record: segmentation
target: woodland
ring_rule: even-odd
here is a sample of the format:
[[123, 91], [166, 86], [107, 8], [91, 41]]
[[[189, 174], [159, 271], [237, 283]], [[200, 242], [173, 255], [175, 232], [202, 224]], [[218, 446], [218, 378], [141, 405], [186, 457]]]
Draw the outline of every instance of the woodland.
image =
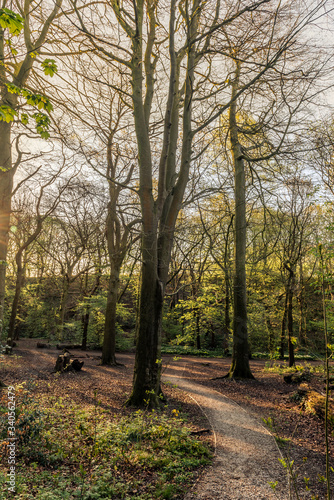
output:
[[[212, 462], [212, 438], [201, 431], [209, 425], [197, 407], [161, 378], [164, 371], [184, 357], [191, 360], [190, 376], [228, 395], [264, 419], [283, 449], [290, 442], [284, 465], [291, 477], [290, 499], [310, 496], [309, 477], [315, 477], [312, 498], [331, 498], [332, 400], [334, 336], [334, 249], [333, 0], [91, 0], [2, 0], [0, 11], [0, 431], [6, 444], [7, 387], [15, 387], [18, 442], [16, 494], [20, 498], [142, 499], [183, 498], [204, 467]], [[301, 415], [299, 431], [292, 430], [296, 414]], [[6, 483], [6, 467], [0, 469], [0, 482]], [[302, 459], [311, 453], [309, 470]]]

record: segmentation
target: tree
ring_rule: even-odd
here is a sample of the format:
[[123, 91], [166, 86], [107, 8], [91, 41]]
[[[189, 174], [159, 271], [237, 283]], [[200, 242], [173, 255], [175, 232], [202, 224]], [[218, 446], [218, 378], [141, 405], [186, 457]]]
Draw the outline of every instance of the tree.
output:
[[[0, 14], [0, 58], [1, 62], [0, 71], [0, 86], [1, 90], [0, 105], [0, 339], [2, 334], [5, 292], [6, 262], [11, 209], [11, 200], [14, 176], [23, 155], [18, 148], [18, 141], [16, 141], [17, 157], [13, 161], [12, 146], [12, 128], [14, 120], [20, 110], [22, 101], [31, 106], [35, 107], [32, 117], [36, 124], [37, 132], [44, 137], [48, 136], [47, 130], [49, 122], [48, 116], [41, 111], [36, 111], [36, 107], [40, 110], [51, 111], [49, 100], [30, 87], [26, 88], [32, 69], [45, 42], [52, 22], [58, 13], [61, 6], [62, 0], [56, 0], [51, 10], [47, 13], [48, 7], [39, 15], [33, 5], [33, 0], [28, 0], [16, 3], [18, 14], [6, 8], [8, 2], [4, 0]], [[41, 64], [46, 74], [52, 75], [56, 70], [53, 60], [46, 59]], [[19, 37], [19, 45], [20, 54], [13, 44], [14, 36], [19, 36], [23, 29], [24, 34]], [[21, 121], [26, 124], [29, 118], [28, 113], [21, 113]]]
[[294, 344], [297, 342], [294, 336], [293, 299], [296, 292], [296, 276], [303, 257], [306, 254], [307, 244], [310, 238], [313, 233], [313, 229], [310, 225], [313, 215], [311, 195], [315, 192], [311, 181], [298, 174], [298, 170], [296, 167], [297, 172], [286, 179], [284, 183], [286, 192], [282, 194], [283, 200], [280, 204], [280, 210], [278, 214], [278, 218], [280, 225], [280, 241], [277, 248], [281, 248], [280, 258], [281, 262], [281, 272], [285, 288], [284, 308], [281, 327], [281, 336], [280, 357], [284, 358], [285, 333], [287, 328], [288, 336], [289, 366], [295, 365], [294, 350]]
[[[17, 340], [15, 333], [15, 325], [16, 317], [25, 276], [25, 267], [23, 264], [23, 256], [28, 251], [31, 244], [35, 242], [41, 231], [43, 226], [43, 222], [50, 216], [60, 202], [61, 195], [68, 185], [70, 181], [58, 187], [58, 193], [51, 200], [49, 192], [49, 201], [44, 209], [44, 213], [41, 215], [41, 206], [45, 200], [45, 191], [51, 186], [55, 188], [54, 184], [64, 166], [64, 163], [58, 171], [47, 180], [43, 182], [39, 189], [39, 193], [36, 193], [35, 207], [36, 211], [32, 214], [28, 214], [28, 206], [34, 205], [34, 200], [30, 199], [22, 200], [22, 206], [16, 212], [16, 229], [21, 237], [21, 240], [15, 256], [15, 260], [17, 268], [16, 273], [15, 293], [12, 305], [7, 338], [7, 344], [12, 346], [13, 340]], [[28, 230], [26, 235], [22, 230], [22, 222], [21, 217], [28, 217]]]
[[[115, 355], [117, 325], [116, 316], [117, 304], [119, 300], [119, 286], [120, 274], [124, 260], [129, 249], [138, 237], [138, 229], [135, 235], [136, 226], [140, 223], [138, 211], [137, 191], [133, 181], [136, 161], [136, 152], [133, 147], [131, 134], [127, 130], [132, 128], [129, 122], [130, 109], [123, 97], [127, 89], [127, 82], [116, 74], [110, 75], [109, 70], [105, 63], [90, 53], [78, 54], [63, 58], [69, 69], [62, 74], [68, 86], [67, 99], [64, 103], [64, 89], [59, 87], [54, 88], [53, 96], [65, 113], [55, 120], [57, 129], [63, 144], [72, 151], [76, 158], [91, 171], [98, 175], [103, 183], [107, 184], [106, 215], [105, 227], [109, 261], [109, 279], [102, 352], [102, 364], [113, 365], [117, 364]], [[117, 90], [117, 85], [122, 89]]]

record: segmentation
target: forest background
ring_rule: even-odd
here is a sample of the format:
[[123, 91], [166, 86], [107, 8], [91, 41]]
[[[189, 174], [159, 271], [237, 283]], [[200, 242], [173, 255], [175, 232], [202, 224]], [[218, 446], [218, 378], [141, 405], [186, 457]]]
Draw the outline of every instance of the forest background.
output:
[[324, 279], [330, 344], [334, 341], [333, 240], [333, 197], [334, 193], [332, 92], [333, 72], [333, 5], [331, 1], [303, 2], [276, 1], [204, 2], [141, 0], [137, 2], [26, 2], [4, 2], [0, 11], [1, 100], [0, 111], [0, 330], [5, 351], [20, 337], [44, 338], [50, 343], [82, 344], [83, 348], [102, 348], [102, 364], [116, 364], [115, 350], [133, 350], [137, 344], [134, 385], [130, 403], [142, 405], [149, 395], [152, 406], [158, 404], [160, 393], [160, 354], [181, 353], [232, 355], [231, 376], [251, 377], [248, 356], [281, 357], [288, 353], [291, 367], [297, 354], [313, 357], [324, 352], [322, 285]]

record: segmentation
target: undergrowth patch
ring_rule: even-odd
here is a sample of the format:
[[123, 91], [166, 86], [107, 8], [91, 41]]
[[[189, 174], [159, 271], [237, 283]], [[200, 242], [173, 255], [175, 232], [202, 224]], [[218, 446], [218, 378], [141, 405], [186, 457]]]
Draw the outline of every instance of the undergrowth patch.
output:
[[[21, 386], [17, 390], [16, 418], [17, 432], [16, 496], [22, 499], [53, 500], [79, 499], [83, 500], [116, 499], [129, 499], [143, 500], [179, 498], [187, 489], [193, 480], [195, 470], [211, 461], [211, 452], [205, 444], [192, 437], [178, 411], [135, 411], [127, 415], [114, 415], [99, 406], [98, 395], [94, 396], [95, 404], [88, 406], [74, 405], [69, 398], [61, 398], [32, 395], [32, 391]], [[0, 425], [3, 441], [1, 452], [3, 465], [0, 469], [0, 500], [8, 498], [6, 490], [6, 426], [7, 410], [6, 393], [3, 393], [0, 402]]]

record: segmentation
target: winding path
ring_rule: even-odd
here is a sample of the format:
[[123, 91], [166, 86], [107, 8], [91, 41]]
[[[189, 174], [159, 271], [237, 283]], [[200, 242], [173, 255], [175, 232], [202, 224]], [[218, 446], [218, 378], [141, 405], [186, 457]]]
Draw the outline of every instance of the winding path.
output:
[[[214, 390], [203, 386], [187, 378], [187, 360], [182, 359], [182, 363], [167, 369], [162, 381], [171, 383], [187, 393], [200, 407], [210, 423], [214, 434], [215, 448], [215, 456], [212, 464], [199, 479], [192, 491], [186, 495], [185, 500], [269, 500], [274, 499], [285, 500], [289, 498], [287, 479], [283, 468], [279, 461], [281, 457], [274, 438], [260, 422], [232, 400]], [[278, 481], [275, 492], [268, 483]]]

